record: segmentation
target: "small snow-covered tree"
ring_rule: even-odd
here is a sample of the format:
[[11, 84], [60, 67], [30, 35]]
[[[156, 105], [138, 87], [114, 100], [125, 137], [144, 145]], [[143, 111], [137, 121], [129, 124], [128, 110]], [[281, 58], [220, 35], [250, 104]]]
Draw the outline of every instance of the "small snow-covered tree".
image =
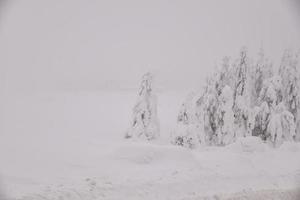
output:
[[198, 134], [201, 134], [200, 125], [196, 115], [196, 104], [195, 100], [196, 98], [196, 94], [194, 93], [190, 93], [183, 104], [182, 105], [179, 114], [177, 118], [177, 125], [176, 130], [172, 132], [172, 143], [176, 145], [182, 146], [190, 148], [193, 148], [197, 146], [200, 141], [201, 144], [200, 138], [198, 138]]
[[251, 130], [253, 136], [258, 136], [262, 138], [264, 140], [266, 140], [267, 130], [268, 125], [270, 117], [270, 109], [267, 103], [268, 102], [264, 102], [259, 106], [257, 106], [253, 108], [254, 125]]
[[287, 110], [283, 103], [279, 103], [274, 109], [272, 109], [270, 117], [270, 121], [268, 125], [267, 132], [269, 141], [276, 147], [277, 146], [281, 145], [285, 140], [291, 141], [295, 135], [296, 133], [296, 128], [294, 120], [294, 116]]
[[159, 136], [159, 132], [160, 128], [159, 123], [157, 116], [157, 102], [156, 95], [153, 94], [152, 83], [153, 76], [149, 73], [147, 73], [143, 76], [142, 81], [138, 95], [138, 99], [136, 104], [133, 109], [133, 120], [130, 128], [127, 132], [125, 136], [127, 138], [143, 138], [149, 140], [155, 139]]

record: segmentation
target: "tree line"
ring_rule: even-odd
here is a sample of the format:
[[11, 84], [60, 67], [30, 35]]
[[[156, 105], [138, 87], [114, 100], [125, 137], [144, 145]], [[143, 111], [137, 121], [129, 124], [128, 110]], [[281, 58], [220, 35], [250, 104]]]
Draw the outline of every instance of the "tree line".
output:
[[[239, 137], [256, 136], [277, 147], [285, 141], [300, 141], [300, 75], [299, 54], [287, 49], [283, 55], [279, 66], [275, 66], [265, 55], [263, 49], [260, 50], [257, 58], [253, 59], [249, 56], [246, 48], [242, 48], [237, 58], [233, 59], [226, 57], [222, 60], [222, 64], [218, 67], [212, 75], [207, 78], [203, 91], [200, 93], [190, 93], [182, 105], [177, 118], [177, 127], [171, 134], [171, 142], [174, 144], [193, 148], [199, 145], [227, 145], [233, 142]], [[139, 94], [139, 98], [133, 112], [133, 121], [130, 129], [126, 135], [127, 138], [134, 137], [143, 137], [150, 140], [159, 137], [159, 122], [156, 111], [156, 98], [151, 88], [151, 83], [152, 77], [149, 73], [144, 75]]]

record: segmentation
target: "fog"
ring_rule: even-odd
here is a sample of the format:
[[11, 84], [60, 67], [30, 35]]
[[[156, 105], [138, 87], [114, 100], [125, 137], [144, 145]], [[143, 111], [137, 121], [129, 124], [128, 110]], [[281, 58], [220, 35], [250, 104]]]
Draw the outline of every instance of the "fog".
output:
[[143, 72], [152, 71], [156, 76], [156, 81], [158, 86], [163, 89], [196, 89], [200, 87], [208, 73], [219, 63], [223, 56], [236, 56], [241, 46], [246, 45], [251, 55], [255, 56], [260, 47], [264, 48], [267, 55], [278, 65], [283, 51], [288, 47], [296, 50], [300, 48], [299, 6], [296, 0], [285, 1], [281, 0], [232, 0], [224, 1], [210, 0], [168, 1], [164, 0], [142, 1], [102, 1], [54, 0], [50, 1], [32, 0], [11, 0], [1, 4], [0, 35], [0, 57], [1, 87], [3, 91], [28, 92], [66, 90], [80, 90], [121, 89], [136, 88]]

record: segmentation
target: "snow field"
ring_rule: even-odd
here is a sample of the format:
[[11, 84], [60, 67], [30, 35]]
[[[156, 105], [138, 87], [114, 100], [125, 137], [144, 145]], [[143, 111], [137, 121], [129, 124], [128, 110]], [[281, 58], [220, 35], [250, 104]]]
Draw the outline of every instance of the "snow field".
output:
[[135, 93], [117, 92], [44, 94], [23, 96], [17, 95], [14, 101], [6, 102], [4, 134], [1, 135], [0, 146], [1, 164], [0, 168], [1, 188], [8, 199], [29, 200], [73, 200], [82, 199], [86, 200], [149, 199], [161, 200], [170, 199], [174, 200], [185, 199], [293, 199], [297, 200], [300, 183], [300, 144], [286, 142], [276, 150], [255, 137], [242, 138], [227, 147], [201, 147], [191, 150], [169, 144], [169, 135], [176, 121], [168, 116], [175, 116], [178, 112], [180, 103], [186, 94], [182, 93], [162, 93], [158, 95], [158, 113], [161, 123], [161, 140], [153, 142], [147, 142], [135, 140], [124, 140], [123, 137], [128, 126], [132, 107], [134, 103]]

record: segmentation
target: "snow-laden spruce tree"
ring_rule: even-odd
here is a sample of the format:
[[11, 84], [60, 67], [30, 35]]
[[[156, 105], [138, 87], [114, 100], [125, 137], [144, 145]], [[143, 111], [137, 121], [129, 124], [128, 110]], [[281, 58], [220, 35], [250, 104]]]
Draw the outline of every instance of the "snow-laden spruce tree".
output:
[[292, 141], [296, 133], [296, 127], [294, 119], [294, 117], [291, 112], [288, 111], [285, 106], [283, 102], [281, 102], [273, 108], [271, 110], [270, 119], [267, 130], [268, 138], [267, 138], [275, 147], [280, 145], [285, 141]]
[[214, 76], [207, 78], [205, 87], [203, 93], [196, 94], [194, 93], [190, 94], [182, 105], [178, 116], [177, 121], [176, 130], [173, 131], [171, 136], [173, 144], [182, 146], [190, 148], [193, 148], [199, 145], [208, 144], [212, 145], [217, 144], [217, 110], [218, 106], [217, 99], [217, 89], [216, 80], [217, 74], [214, 74]]
[[216, 78], [215, 86], [217, 91], [217, 94], [220, 95], [222, 91], [225, 86], [230, 86], [228, 87], [234, 88], [235, 84], [235, 77], [234, 70], [235, 70], [230, 64], [230, 58], [228, 57], [224, 57], [220, 66], [220, 68], [217, 68], [217, 70], [215, 74]]
[[244, 47], [243, 47], [240, 52], [240, 56], [234, 65], [235, 74], [236, 80], [235, 78], [234, 93], [234, 100], [235, 100], [240, 96], [244, 97], [245, 96], [247, 95], [247, 84], [249, 65], [249, 60], [247, 54], [247, 49]]
[[[196, 146], [194, 140], [197, 144], [214, 145], [225, 145], [234, 141], [234, 130], [233, 126], [234, 120], [234, 115], [232, 110], [233, 102], [233, 91], [231, 87], [235, 86], [233, 69], [230, 65], [229, 58], [225, 57], [221, 65], [212, 76], [207, 78], [203, 93], [193, 96], [192, 104], [189, 103], [189, 109], [186, 108], [187, 103], [185, 103], [179, 115], [179, 119], [178, 124], [185, 122], [185, 119], [189, 119], [187, 125], [184, 126], [184, 135], [188, 137], [188, 142], [193, 141], [193, 146]], [[183, 137], [179, 137], [180, 141], [186, 141], [187, 139], [181, 139]]]
[[160, 130], [159, 121], [157, 117], [157, 101], [156, 96], [153, 92], [152, 85], [153, 75], [147, 72], [143, 77], [138, 95], [138, 99], [136, 104], [133, 109], [133, 120], [130, 128], [127, 132], [125, 138], [140, 138], [150, 140], [157, 138]]
[[256, 130], [253, 132], [260, 136], [264, 139], [270, 142], [275, 146], [281, 145], [283, 141], [288, 140], [292, 140], [296, 133], [295, 129], [295, 124], [294, 117], [291, 112], [289, 112], [283, 102], [282, 87], [282, 81], [280, 76], [276, 76], [264, 81], [264, 85], [261, 91], [260, 98], [261, 105], [256, 117]]
[[278, 75], [273, 77], [268, 79], [264, 81], [263, 82], [263, 86], [262, 86], [258, 100], [258, 106], [255, 107], [251, 110], [255, 111], [255, 121], [254, 126], [252, 130], [252, 135], [261, 137], [265, 141], [269, 135], [267, 131], [271, 116], [272, 112], [275, 108], [282, 100], [282, 96], [281, 79]]
[[233, 110], [235, 118], [235, 131], [236, 137], [244, 137], [248, 135], [249, 133], [248, 128], [249, 124], [248, 117], [249, 119], [250, 96], [251, 94], [250, 89], [249, 72], [250, 64], [249, 59], [247, 55], [247, 50], [244, 46], [241, 50], [239, 59], [237, 61], [234, 66], [236, 80], [235, 78], [234, 93], [234, 97]]
[[226, 145], [232, 143], [234, 140], [234, 114], [232, 109], [233, 105], [233, 92], [231, 88], [227, 85], [222, 89], [222, 91], [219, 97], [219, 101], [220, 103], [218, 109], [218, 122], [219, 120], [217, 132], [218, 144], [221, 145]]
[[268, 103], [264, 101], [265, 102], [262, 102], [260, 106], [256, 106], [252, 109], [253, 113], [253, 115], [252, 115], [254, 119], [253, 122], [254, 125], [251, 130], [252, 134], [252, 136], [256, 136], [260, 137], [264, 140], [266, 140], [268, 124], [270, 119], [270, 109]]
[[207, 79], [206, 87], [205, 92], [203, 96], [201, 108], [202, 108], [203, 116], [203, 122], [205, 134], [205, 138], [206, 144], [211, 145], [217, 145], [218, 143], [218, 139], [217, 132], [219, 125], [219, 117], [218, 112], [220, 101], [219, 103], [218, 85], [220, 85], [218, 82], [218, 76], [216, 73], [215, 75]]
[[280, 74], [282, 80], [283, 96], [283, 100], [288, 110], [289, 111], [293, 114], [295, 123], [297, 124], [297, 133], [296, 140], [300, 140], [300, 120], [299, 116], [300, 108], [300, 100], [299, 102], [300, 96], [300, 70], [299, 59], [298, 55], [294, 55], [290, 50], [287, 50], [284, 54], [282, 60], [279, 70], [279, 76]]
[[250, 87], [251, 92], [250, 96], [250, 105], [251, 107], [258, 106], [259, 104], [259, 96], [262, 89], [264, 80], [271, 78], [273, 75], [273, 66], [271, 62], [265, 57], [264, 50], [261, 48], [259, 52], [257, 61], [256, 62], [250, 69]]
[[205, 91], [201, 99], [199, 99], [197, 116], [201, 116], [200, 120], [204, 130], [204, 135], [201, 137], [205, 138], [205, 144], [212, 145], [225, 145], [230, 143], [235, 140], [234, 123], [234, 114], [232, 110], [233, 104], [233, 91], [229, 85], [234, 85], [234, 82], [232, 80], [232, 69], [229, 65], [229, 60], [225, 58], [221, 67], [214, 75], [207, 80], [206, 87]]

